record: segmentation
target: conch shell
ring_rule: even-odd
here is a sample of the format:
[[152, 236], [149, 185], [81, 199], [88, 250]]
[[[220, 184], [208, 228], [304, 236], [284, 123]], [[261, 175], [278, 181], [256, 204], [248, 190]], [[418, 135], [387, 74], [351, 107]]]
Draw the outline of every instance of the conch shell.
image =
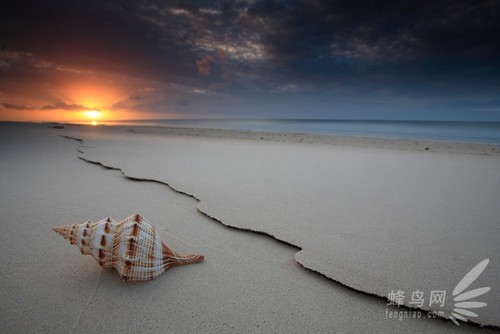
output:
[[107, 218], [95, 223], [89, 221], [85, 223], [56, 227], [52, 229], [78, 247], [82, 254], [92, 255], [102, 267], [116, 269], [123, 280], [127, 282], [135, 282], [153, 279], [159, 276], [172, 266], [202, 262], [204, 257], [200, 255], [188, 255], [175, 252], [170, 249], [162, 242], [158, 233], [153, 225], [146, 219], [137, 214], [116, 223], [112, 218]]

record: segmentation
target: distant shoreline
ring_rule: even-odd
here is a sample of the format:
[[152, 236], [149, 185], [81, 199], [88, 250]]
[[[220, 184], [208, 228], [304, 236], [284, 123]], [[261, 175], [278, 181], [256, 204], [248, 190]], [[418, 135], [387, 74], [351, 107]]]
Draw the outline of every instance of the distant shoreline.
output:
[[390, 138], [362, 136], [349, 136], [302, 133], [245, 130], [223, 129], [211, 129], [180, 127], [159, 126], [101, 125], [96, 126], [81, 124], [49, 122], [44, 123], [26, 122], [5, 122], [1, 121], [0, 125], [8, 125], [52, 127], [56, 131], [61, 131], [62, 136], [66, 129], [85, 127], [94, 128], [98, 131], [111, 131], [166, 136], [182, 136], [216, 138], [238, 140], [249, 140], [275, 142], [333, 145], [398, 150], [407, 150], [427, 152], [441, 152], [467, 154], [492, 155], [500, 155], [500, 144], [478, 143], [400, 138]]
[[109, 121], [81, 123], [49, 123], [55, 126], [62, 126], [71, 124], [80, 125], [123, 126], [165, 128], [181, 128], [211, 130], [251, 131], [261, 133], [276, 133], [322, 135], [341, 137], [352, 137], [373, 138], [398, 139], [439, 142], [451, 142], [485, 144], [500, 145], [500, 122], [429, 121], [419, 120], [415, 121], [401, 120], [352, 120], [310, 119], [153, 119], [155, 120], [117, 121]]

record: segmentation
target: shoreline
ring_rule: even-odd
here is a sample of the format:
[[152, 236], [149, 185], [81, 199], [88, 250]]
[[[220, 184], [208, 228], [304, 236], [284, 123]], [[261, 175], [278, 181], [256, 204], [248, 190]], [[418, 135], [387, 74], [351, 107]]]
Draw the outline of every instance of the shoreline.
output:
[[157, 135], [172, 135], [242, 140], [263, 141], [291, 143], [318, 144], [357, 147], [423, 151], [436, 152], [491, 155], [500, 155], [500, 144], [477, 143], [467, 142], [446, 141], [415, 139], [360, 136], [349, 136], [314, 134], [306, 133], [254, 131], [252, 130], [205, 129], [176, 127], [132, 126], [112, 126], [115, 127], [120, 127], [131, 133], [135, 133]]
[[178, 136], [201, 137], [220, 139], [243, 140], [275, 142], [332, 145], [340, 146], [412, 151], [485, 155], [500, 156], [500, 144], [471, 142], [449, 141], [418, 139], [359, 136], [349, 136], [292, 132], [280, 132], [245, 130], [178, 127], [160, 126], [122, 125], [93, 125], [51, 122], [43, 123], [15, 122], [0, 122], [0, 124], [11, 125], [31, 126], [33, 125], [46, 127], [61, 131], [72, 129], [84, 129], [108, 130], [134, 134], [168, 136]]

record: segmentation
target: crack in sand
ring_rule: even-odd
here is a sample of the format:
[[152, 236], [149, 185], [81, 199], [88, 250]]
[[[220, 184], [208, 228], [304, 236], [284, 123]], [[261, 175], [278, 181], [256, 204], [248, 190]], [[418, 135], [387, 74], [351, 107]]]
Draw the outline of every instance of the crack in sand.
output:
[[94, 296], [100, 282], [103, 269], [101, 268], [99, 272], [99, 275], [96, 283], [92, 292], [87, 301], [83, 307], [80, 311], [73, 326], [72, 327], [70, 332], [73, 333], [76, 328], [77, 324], [78, 324], [83, 313], [90, 303], [90, 302]]
[[[87, 159], [81, 156], [78, 156], [79, 159], [85, 162], [96, 165], [108, 170], [118, 171], [127, 179], [138, 182], [148, 182], [160, 184], [165, 186], [177, 193], [187, 196], [196, 200], [198, 203], [196, 207], [196, 210], [211, 220], [219, 223], [224, 227], [265, 236], [285, 245], [298, 249], [298, 252], [295, 254], [294, 259], [301, 267], [313, 274], [319, 275], [331, 282], [337, 283], [351, 291], [373, 297], [385, 302], [392, 302], [385, 296], [381, 296], [364, 290], [360, 290], [350, 286], [345, 283], [334, 279], [316, 270], [306, 266], [296, 258], [297, 254], [301, 252], [302, 248], [287, 241], [279, 239], [272, 235], [264, 231], [254, 230], [248, 228], [244, 228], [228, 224], [211, 215], [199, 208], [201, 200], [194, 195], [175, 188], [166, 182], [153, 179], [134, 177], [126, 174], [123, 169], [117, 167], [107, 166], [100, 162]], [[494, 329], [500, 329], [500, 327], [493, 325], [483, 325], [470, 320], [466, 323], [476, 327]], [[403, 304], [398, 307], [410, 311], [419, 310], [428, 314], [429, 314], [433, 311], [421, 308], [408, 306]], [[67, 136], [59, 136], [68, 139], [78, 141], [80, 145], [84, 143], [83, 139]], [[447, 318], [436, 318], [436, 320], [451, 322], [451, 320]], [[80, 148], [76, 148], [80, 154], [85, 154]]]

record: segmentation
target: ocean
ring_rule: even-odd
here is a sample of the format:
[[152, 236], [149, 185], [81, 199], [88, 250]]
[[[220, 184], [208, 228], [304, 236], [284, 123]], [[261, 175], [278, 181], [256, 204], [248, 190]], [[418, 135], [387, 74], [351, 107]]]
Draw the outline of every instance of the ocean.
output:
[[302, 133], [346, 136], [396, 138], [430, 140], [457, 142], [478, 143], [500, 144], [500, 122], [469, 122], [447, 121], [392, 121], [370, 120], [329, 120], [307, 119], [179, 119], [175, 120], [169, 119], [161, 119], [157, 120], [144, 120], [101, 122], [99, 124], [112, 125], [161, 126], [174, 127], [248, 130], [257, 131]]

